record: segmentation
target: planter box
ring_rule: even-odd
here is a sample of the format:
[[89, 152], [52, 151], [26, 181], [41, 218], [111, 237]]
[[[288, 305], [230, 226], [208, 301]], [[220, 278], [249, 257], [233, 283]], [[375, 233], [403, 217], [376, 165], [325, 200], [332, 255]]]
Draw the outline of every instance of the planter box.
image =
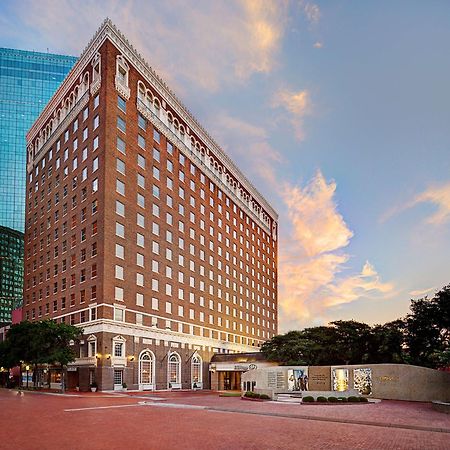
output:
[[266, 400], [258, 398], [254, 398], [246, 397], [242, 396], [241, 399], [242, 400], [250, 401], [263, 402]]

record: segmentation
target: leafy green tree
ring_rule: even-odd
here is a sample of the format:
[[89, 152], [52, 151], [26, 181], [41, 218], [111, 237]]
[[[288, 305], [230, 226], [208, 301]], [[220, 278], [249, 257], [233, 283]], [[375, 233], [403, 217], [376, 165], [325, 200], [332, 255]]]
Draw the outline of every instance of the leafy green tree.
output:
[[401, 363], [405, 362], [404, 344], [405, 322], [401, 319], [387, 323], [383, 325], [375, 325], [371, 330], [368, 342], [368, 355], [367, 362], [372, 363]]
[[267, 341], [262, 344], [261, 349], [262, 352], [269, 361], [276, 361], [282, 364], [289, 365], [299, 365], [308, 364], [306, 353], [308, 344], [303, 331], [291, 331], [283, 335], [278, 335]]
[[63, 378], [62, 386], [64, 390], [64, 382], [65, 368], [69, 362], [74, 361], [76, 356], [71, 343], [81, 337], [82, 330], [76, 327], [62, 323], [59, 324], [52, 320], [47, 320], [43, 321], [32, 322], [24, 321], [18, 324], [12, 325], [6, 336], [6, 340], [0, 348], [0, 364], [8, 368], [24, 363], [29, 364], [34, 366], [34, 374], [40, 364], [58, 364], [61, 366]]
[[402, 321], [394, 322], [381, 326], [371, 327], [364, 323], [353, 321], [336, 321], [327, 326], [310, 327], [300, 331], [292, 331], [283, 335], [274, 336], [271, 340], [267, 341], [262, 345], [261, 350], [269, 360], [277, 361], [285, 365], [340, 365], [385, 362], [402, 362], [402, 346], [403, 340]]
[[76, 354], [72, 344], [82, 336], [82, 329], [63, 323], [58, 324], [52, 320], [42, 321], [40, 326], [44, 329], [42, 333], [45, 338], [45, 344], [44, 351], [46, 355], [46, 362], [52, 364], [58, 364], [61, 366], [62, 374], [62, 389], [64, 392], [65, 386], [65, 379], [67, 364], [75, 360]]
[[335, 329], [335, 335], [334, 352], [335, 352], [333, 364], [357, 364], [369, 360], [368, 349], [368, 342], [371, 329], [370, 325], [352, 320], [348, 321], [340, 321], [331, 322], [331, 324]]
[[450, 285], [444, 287], [430, 299], [427, 297], [411, 301], [410, 312], [406, 318], [406, 341], [408, 356], [408, 363], [431, 367], [435, 367], [444, 366], [448, 364], [447, 356], [450, 343]]

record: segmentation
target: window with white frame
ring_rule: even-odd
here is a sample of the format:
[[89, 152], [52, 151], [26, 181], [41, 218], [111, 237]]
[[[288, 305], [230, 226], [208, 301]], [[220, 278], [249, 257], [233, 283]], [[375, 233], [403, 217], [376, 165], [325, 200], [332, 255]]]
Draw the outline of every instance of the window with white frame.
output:
[[191, 376], [192, 386], [193, 388], [197, 387], [201, 387], [198, 384], [202, 382], [202, 361], [201, 357], [197, 354], [193, 356], [191, 366]]
[[168, 379], [169, 387], [174, 384], [180, 384], [181, 382], [181, 363], [179, 355], [177, 353], [173, 353], [169, 355], [168, 362]]

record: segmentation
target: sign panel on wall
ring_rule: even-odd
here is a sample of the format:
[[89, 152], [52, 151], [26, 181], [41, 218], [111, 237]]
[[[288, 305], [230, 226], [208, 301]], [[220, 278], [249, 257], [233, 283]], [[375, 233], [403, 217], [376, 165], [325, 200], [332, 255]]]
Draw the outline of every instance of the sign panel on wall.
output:
[[293, 391], [304, 391], [308, 390], [308, 367], [299, 367], [297, 368], [288, 370], [288, 390]]
[[343, 392], [344, 391], [348, 390], [349, 373], [348, 369], [340, 368], [336, 369], [332, 369], [333, 389], [335, 391]]
[[368, 368], [358, 368], [353, 370], [354, 384], [354, 388], [359, 391], [360, 394], [365, 395], [370, 395], [372, 392], [372, 369]]

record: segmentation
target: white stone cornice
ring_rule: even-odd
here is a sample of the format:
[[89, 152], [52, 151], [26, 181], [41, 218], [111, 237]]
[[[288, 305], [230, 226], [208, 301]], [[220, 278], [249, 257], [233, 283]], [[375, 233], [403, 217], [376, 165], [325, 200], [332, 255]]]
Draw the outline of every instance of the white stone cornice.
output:
[[186, 157], [194, 162], [210, 179], [214, 181], [216, 185], [230, 197], [231, 197], [236, 204], [264, 230], [269, 234], [271, 234], [271, 229], [251, 208], [228, 187], [226, 183], [197, 156], [195, 152], [191, 151], [185, 143], [154, 113], [139, 100], [137, 102], [137, 110], [148, 120], [178, 148]]
[[101, 85], [101, 78], [98, 78], [98, 79], [92, 82], [90, 88], [90, 92], [92, 97], [93, 96], [97, 94], [97, 92], [99, 92]]
[[118, 335], [125, 335], [170, 342], [202, 346], [225, 349], [242, 352], [256, 351], [258, 347], [218, 340], [184, 333], [180, 333], [173, 331], [124, 323], [120, 323], [107, 319], [102, 319], [91, 324], [87, 323], [82, 324], [84, 334], [107, 333]]
[[265, 211], [274, 221], [278, 221], [278, 214], [265, 199], [201, 125], [164, 82], [147, 63], [109, 19], [106, 19], [98, 30], [85, 49], [74, 67], [31, 128], [27, 135], [27, 142], [32, 142], [64, 99], [70, 88], [78, 79], [106, 39], [110, 41], [156, 91], [162, 99], [163, 105], [168, 104], [179, 116], [185, 122], [187, 129], [191, 130], [203, 143], [215, 157]]
[[78, 101], [66, 117], [61, 121], [59, 125], [55, 128], [50, 136], [44, 144], [34, 156], [27, 164], [27, 173], [29, 174], [45, 155], [50, 148], [55, 142], [57, 138], [61, 135], [62, 131], [71, 123], [83, 108], [87, 105], [89, 98], [89, 91], [86, 91], [83, 95]]

